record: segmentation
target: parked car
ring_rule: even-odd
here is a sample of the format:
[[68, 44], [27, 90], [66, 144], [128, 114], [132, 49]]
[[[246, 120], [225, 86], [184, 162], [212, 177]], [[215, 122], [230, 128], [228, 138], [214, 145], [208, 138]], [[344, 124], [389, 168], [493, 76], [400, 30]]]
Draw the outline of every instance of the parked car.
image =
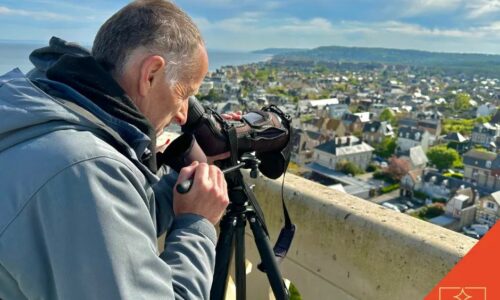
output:
[[400, 210], [398, 211], [405, 212], [410, 208], [406, 205], [401, 203], [393, 203], [393, 205], [394, 205]]
[[412, 201], [408, 200], [404, 201], [404, 204], [408, 206], [408, 208], [414, 208], [415, 206], [415, 205]]
[[394, 210], [398, 212], [401, 212], [401, 210], [395, 205], [388, 202], [385, 202], [381, 204], [383, 206], [390, 209]]
[[488, 225], [482, 224], [471, 224], [468, 229], [470, 229], [474, 231], [481, 237], [483, 237], [488, 231], [490, 229]]
[[480, 236], [475, 230], [465, 227], [464, 226], [462, 230], [464, 235], [471, 237], [475, 239], [480, 239]]

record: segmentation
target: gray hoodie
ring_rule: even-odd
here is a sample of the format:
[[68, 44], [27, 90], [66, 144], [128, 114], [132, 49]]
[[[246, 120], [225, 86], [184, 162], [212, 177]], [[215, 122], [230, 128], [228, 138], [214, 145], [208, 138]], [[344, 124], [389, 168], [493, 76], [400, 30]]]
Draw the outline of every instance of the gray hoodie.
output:
[[[122, 138], [124, 132], [144, 136], [133, 126], [119, 123], [67, 85], [47, 80], [43, 82], [72, 99], [70, 103], [48, 95], [37, 87], [18, 70], [14, 70], [0, 77], [0, 299], [174, 299], [193, 299], [208, 298], [212, 280], [215, 257], [215, 228], [201, 216], [187, 214], [174, 217], [171, 208], [173, 178], [158, 178], [138, 161], [138, 151], [145, 151], [139, 142], [133, 149]], [[164, 253], [158, 253], [156, 246], [157, 228], [168, 229]], [[126, 151], [117, 151], [117, 144]], [[91, 118], [85, 111], [92, 112]]]

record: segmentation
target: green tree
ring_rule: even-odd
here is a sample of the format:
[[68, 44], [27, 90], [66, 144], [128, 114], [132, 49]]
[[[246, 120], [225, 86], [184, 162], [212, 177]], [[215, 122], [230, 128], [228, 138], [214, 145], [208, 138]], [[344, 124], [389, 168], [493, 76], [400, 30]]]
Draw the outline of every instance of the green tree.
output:
[[356, 175], [364, 173], [363, 170], [353, 163], [349, 161], [345, 160], [342, 160], [338, 162], [336, 166], [336, 170], [340, 171], [346, 174]]
[[392, 110], [388, 108], [387, 108], [383, 110], [379, 117], [380, 121], [386, 121], [390, 123], [390, 124], [394, 124], [396, 123], [396, 119], [394, 114]]
[[333, 86], [333, 90], [335, 91], [346, 92], [348, 88], [348, 87], [346, 83], [335, 83]]
[[427, 151], [427, 156], [431, 163], [435, 165], [439, 170], [447, 169], [453, 166], [462, 164], [460, 156], [456, 150], [449, 148], [445, 146], [437, 146], [430, 148], [428, 152]]
[[210, 89], [209, 93], [206, 95], [200, 97], [199, 99], [202, 100], [207, 100], [214, 103], [215, 102], [219, 102], [223, 100], [222, 94], [221, 96], [216, 90], [212, 89]]
[[454, 103], [454, 109], [457, 110], [465, 110], [470, 108], [470, 102], [471, 98], [469, 94], [465, 93], [459, 93], [455, 96]]
[[392, 156], [393, 155], [397, 145], [396, 144], [396, 138], [386, 137], [382, 140], [382, 142], [377, 145], [376, 145], [374, 153], [379, 156], [384, 158], [388, 158]]

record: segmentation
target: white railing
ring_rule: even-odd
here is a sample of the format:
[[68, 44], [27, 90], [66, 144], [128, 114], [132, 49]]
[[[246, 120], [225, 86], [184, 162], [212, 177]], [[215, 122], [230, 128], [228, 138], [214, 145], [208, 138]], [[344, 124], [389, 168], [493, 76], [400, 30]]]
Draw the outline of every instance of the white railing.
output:
[[[295, 285], [304, 299], [422, 299], [449, 271], [466, 253], [475, 244], [474, 240], [457, 233], [397, 212], [392, 211], [367, 201], [333, 190], [291, 174], [287, 174], [285, 184], [285, 198], [291, 215], [298, 228], [292, 247], [287, 258], [281, 265], [282, 274]], [[256, 184], [255, 193], [264, 211], [273, 244], [283, 223], [281, 203], [281, 180], [271, 180], [261, 177], [247, 181]], [[249, 299], [269, 299], [269, 286], [266, 276], [255, 268], [259, 261], [252, 237], [248, 228], [246, 254], [253, 266], [252, 271], [248, 276], [247, 291]]]

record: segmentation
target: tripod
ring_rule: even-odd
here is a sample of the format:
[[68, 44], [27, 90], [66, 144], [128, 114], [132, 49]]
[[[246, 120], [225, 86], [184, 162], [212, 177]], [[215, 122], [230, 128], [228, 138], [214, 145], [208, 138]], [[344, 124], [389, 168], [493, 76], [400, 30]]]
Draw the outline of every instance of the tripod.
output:
[[225, 172], [230, 202], [226, 213], [220, 221], [220, 233], [216, 248], [215, 274], [210, 298], [214, 300], [224, 299], [232, 253], [234, 252], [235, 262], [236, 299], [241, 300], [246, 299], [245, 237], [245, 229], [247, 222], [249, 222], [262, 263], [258, 268], [266, 273], [276, 300], [289, 299], [289, 295], [279, 270], [275, 255], [271, 247], [260, 208], [253, 193], [243, 179], [240, 168], [251, 169], [250, 176], [256, 179], [258, 172], [258, 160], [252, 155], [247, 155], [242, 158], [242, 163], [232, 167], [233, 172]]

